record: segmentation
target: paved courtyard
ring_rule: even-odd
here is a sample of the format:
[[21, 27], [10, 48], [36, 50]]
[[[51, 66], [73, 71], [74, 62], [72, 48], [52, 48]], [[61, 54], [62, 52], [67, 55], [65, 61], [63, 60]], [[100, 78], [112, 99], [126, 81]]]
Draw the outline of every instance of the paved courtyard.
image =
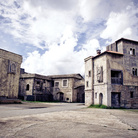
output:
[[21, 104], [14, 104], [0, 105], [0, 138], [96, 138], [100, 137], [102, 138], [106, 137], [119, 138], [117, 137], [126, 138], [134, 138], [138, 137], [138, 110], [120, 110], [98, 109], [86, 108], [83, 104], [73, 103], [26, 103]]

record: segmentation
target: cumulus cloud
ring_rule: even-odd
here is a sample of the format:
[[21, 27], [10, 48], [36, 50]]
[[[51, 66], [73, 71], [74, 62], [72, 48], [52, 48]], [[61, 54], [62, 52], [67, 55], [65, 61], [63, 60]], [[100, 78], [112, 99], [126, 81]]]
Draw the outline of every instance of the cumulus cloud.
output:
[[111, 12], [108, 19], [106, 23], [105, 22], [106, 27], [103, 31], [100, 36], [105, 39], [109, 39], [113, 41], [112, 42], [122, 37], [127, 38], [133, 39], [137, 39], [137, 33], [138, 32], [134, 31], [138, 29], [137, 25], [138, 23], [138, 19], [136, 15], [138, 12], [138, 8], [134, 8], [134, 6], [131, 2], [131, 5], [127, 6], [125, 10], [123, 8], [122, 12]]
[[[18, 45], [18, 49], [20, 49], [20, 45], [24, 46], [24, 49], [28, 49], [28, 53], [24, 55], [23, 54], [24, 60], [22, 65], [26, 70], [28, 72], [44, 74], [52, 74], [79, 73], [84, 74], [84, 58], [95, 54], [96, 49], [100, 48], [106, 49], [100, 46], [100, 43], [103, 47], [105, 40], [112, 42], [116, 40], [121, 37], [125, 37], [135, 39], [137, 39], [137, 26], [138, 20], [136, 14], [138, 12], [137, 7], [133, 4], [132, 0], [115, 0], [111, 1], [107, 0], [22, 0], [0, 0], [0, 29], [2, 37], [0, 37], [1, 41], [0, 40], [0, 45], [9, 40], [4, 36], [9, 35], [13, 37], [13, 41]], [[13, 48], [13, 44], [9, 42], [10, 49], [16, 49], [15, 47]]]
[[41, 55], [40, 54], [38, 51], [34, 51], [33, 53], [29, 53], [27, 58], [22, 65], [26, 70], [28, 72], [34, 73], [37, 72], [41, 74], [49, 75], [50, 74], [58, 74], [77, 73], [81, 73], [83, 76], [84, 74], [84, 65], [83, 67], [84, 62], [84, 58], [85, 58], [92, 54], [95, 55], [96, 51], [100, 46], [98, 40], [96, 39], [90, 40], [85, 44], [83, 45], [81, 50], [79, 51], [74, 51], [74, 48], [77, 44], [78, 39], [76, 37], [70, 29], [68, 26], [64, 32], [59, 44], [54, 43], [49, 49], [48, 51]]

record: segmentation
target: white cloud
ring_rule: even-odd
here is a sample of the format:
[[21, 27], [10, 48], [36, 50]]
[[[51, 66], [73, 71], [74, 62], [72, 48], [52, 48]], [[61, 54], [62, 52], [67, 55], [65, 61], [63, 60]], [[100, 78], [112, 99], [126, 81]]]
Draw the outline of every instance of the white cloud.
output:
[[[4, 19], [4, 20], [0, 27], [0, 31], [13, 36], [14, 40], [18, 42], [19, 48], [21, 43], [25, 48], [33, 46], [37, 49], [34, 51], [29, 52], [28, 57], [23, 56], [25, 57], [24, 61], [22, 65], [28, 72], [47, 74], [47, 75], [52, 74], [77, 73], [81, 73], [84, 74], [84, 58], [89, 57], [87, 56], [95, 55], [96, 51], [100, 46], [98, 39], [100, 36], [104, 39], [110, 39], [114, 41], [123, 36], [132, 38], [137, 40], [137, 19], [135, 15], [138, 12], [135, 6], [131, 4], [131, 0], [115, 0], [111, 1], [107, 0], [23, 0], [25, 1], [17, 0], [1, 0], [2, 5], [0, 5], [0, 13]], [[75, 47], [79, 47], [79, 51], [74, 51]], [[85, 38], [80, 39], [83, 33]], [[39, 51], [43, 50], [43, 54]], [[106, 26], [103, 25], [103, 21], [104, 22]], [[103, 31], [101, 34], [101, 29]], [[11, 43], [11, 47], [13, 46]]]
[[122, 12], [111, 12], [107, 21], [105, 25], [106, 25], [106, 27], [103, 31], [100, 36], [105, 39], [111, 39], [112, 41], [112, 42], [122, 37], [127, 38], [133, 39], [137, 39], [136, 36], [137, 38], [137, 33], [138, 32], [134, 31], [138, 29], [137, 25], [138, 23], [138, 18], [136, 17], [136, 13], [138, 13], [138, 8], [134, 8], [133, 4], [131, 5], [130, 5], [124, 9], [126, 10], [122, 9]]
[[56, 43], [51, 46], [50, 45], [49, 51], [46, 51], [42, 56], [38, 51], [34, 51], [34, 52], [29, 54], [27, 58], [22, 65], [26, 70], [28, 72], [34, 73], [37, 72], [41, 74], [49, 75], [50, 74], [58, 74], [77, 73], [82, 73], [80, 74], [84, 75], [84, 59], [92, 54], [95, 55], [96, 51], [96, 49], [100, 47], [99, 44], [98, 40], [94, 39], [89, 41], [84, 45], [80, 51], [74, 51], [74, 47], [77, 45], [77, 41], [79, 41], [75, 37], [73, 33], [70, 29], [70, 27], [67, 27], [63, 34], [63, 35], [60, 41], [60, 45], [57, 45]]

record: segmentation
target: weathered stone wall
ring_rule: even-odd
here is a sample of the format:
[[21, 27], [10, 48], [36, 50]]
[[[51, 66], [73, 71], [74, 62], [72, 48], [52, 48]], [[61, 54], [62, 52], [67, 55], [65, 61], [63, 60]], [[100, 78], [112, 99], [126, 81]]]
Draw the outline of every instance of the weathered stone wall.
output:
[[[94, 103], [93, 98], [93, 88], [94, 90], [93, 85], [93, 62], [92, 57], [89, 57], [85, 59], [85, 105], [89, 106], [90, 105]], [[89, 70], [91, 72], [91, 76], [89, 76]]]
[[[73, 98], [72, 99], [73, 89], [74, 79], [70, 78], [64, 78], [60, 79], [62, 78], [56, 78], [58, 79], [54, 79], [54, 82], [53, 95], [54, 100], [59, 100], [57, 96], [58, 93], [61, 92], [64, 94], [63, 101], [70, 102], [74, 101], [72, 100]], [[67, 86], [63, 86], [63, 80], [67, 80]], [[59, 86], [57, 87], [55, 86], [55, 82], [59, 82]]]
[[[108, 99], [107, 97], [108, 101], [108, 105], [107, 103], [108, 106], [112, 106], [111, 103], [112, 103], [111, 98], [111, 93], [120, 93], [120, 105], [121, 107], [130, 108], [130, 107], [135, 108], [138, 106], [138, 87], [137, 89], [138, 83], [138, 76], [134, 76], [129, 72], [127, 70], [123, 64], [124, 62], [123, 63], [124, 59], [124, 56], [117, 56], [109, 54], [108, 53], [107, 59], [107, 63], [108, 73], [107, 71], [108, 77], [108, 86], [107, 93]], [[122, 78], [123, 76], [123, 84], [112, 84], [111, 81], [111, 70], [118, 70], [122, 71], [123, 74]], [[132, 99], [130, 96], [130, 92], [133, 92], [134, 97]], [[131, 89], [132, 87], [133, 89], [133, 90]]]
[[[107, 64], [106, 55], [103, 55], [99, 57], [94, 59], [94, 104], [100, 104], [100, 94], [101, 94], [103, 95], [102, 104], [107, 105], [107, 100], [108, 102], [107, 95], [107, 77], [108, 79], [107, 74]], [[102, 80], [100, 83], [98, 80], [98, 75], [100, 75], [102, 76]], [[98, 69], [100, 69], [102, 67], [101, 73], [99, 74]]]
[[[47, 81], [47, 78], [45, 76], [41, 76], [36, 74], [21, 74], [20, 78], [20, 82], [19, 93], [20, 98], [22, 98], [26, 100], [27, 96], [36, 95], [44, 95], [42, 96], [52, 94], [51, 80], [48, 79]], [[27, 90], [27, 84], [29, 88]]]
[[[131, 74], [132, 74], [132, 68], [137, 68], [138, 70], [138, 44], [130, 42], [123, 42], [123, 52], [124, 56], [123, 65], [126, 70]], [[130, 48], [136, 49], [135, 50], [135, 55], [130, 55]], [[138, 75], [138, 72], [137, 73]]]
[[20, 73], [20, 67], [22, 60], [22, 56], [16, 54], [0, 49], [0, 97], [14, 98], [18, 98], [19, 79]]

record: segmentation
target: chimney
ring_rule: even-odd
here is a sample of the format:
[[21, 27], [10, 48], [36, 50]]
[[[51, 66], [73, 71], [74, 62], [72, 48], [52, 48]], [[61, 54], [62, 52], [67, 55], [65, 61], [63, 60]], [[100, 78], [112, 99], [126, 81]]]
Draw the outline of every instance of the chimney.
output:
[[99, 48], [97, 51], [97, 55], [100, 55], [101, 54], [101, 50]]

